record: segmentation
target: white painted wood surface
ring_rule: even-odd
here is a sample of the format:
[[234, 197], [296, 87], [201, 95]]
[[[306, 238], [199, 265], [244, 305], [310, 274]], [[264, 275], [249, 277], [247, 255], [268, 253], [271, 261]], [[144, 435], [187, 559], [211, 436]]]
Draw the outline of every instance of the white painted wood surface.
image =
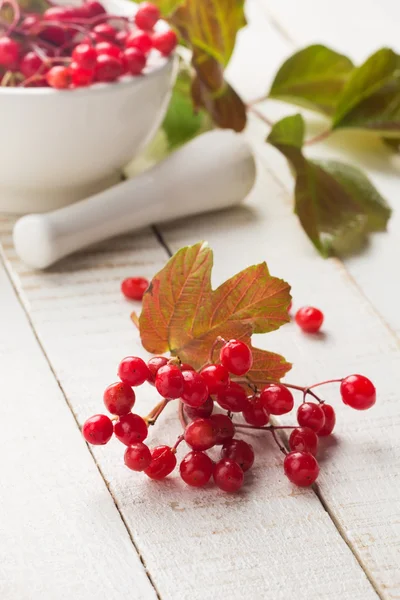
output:
[[[129, 274], [151, 276], [164, 264], [167, 254], [151, 230], [117, 239], [65, 261], [44, 274], [30, 271], [17, 260], [11, 244], [11, 219], [0, 220], [0, 239], [8, 271], [40, 342], [40, 347], [4, 273], [0, 273], [0, 332], [2, 422], [12, 423], [27, 414], [17, 433], [10, 426], [3, 437], [0, 530], [0, 598], [6, 600], [155, 598], [153, 583], [162, 600], [200, 600], [218, 598], [348, 600], [391, 599], [400, 598], [400, 506], [399, 502], [400, 438], [400, 407], [396, 395], [400, 383], [398, 342], [383, 320], [398, 332], [398, 281], [387, 286], [385, 252], [395, 252], [399, 226], [395, 215], [388, 235], [375, 237], [368, 253], [343, 265], [337, 260], [324, 261], [318, 257], [291, 212], [290, 181], [286, 165], [277, 152], [261, 143], [268, 129], [258, 119], [251, 119], [247, 134], [259, 158], [259, 180], [244, 208], [161, 227], [161, 233], [170, 250], [206, 238], [215, 249], [215, 284], [252, 262], [266, 259], [273, 274], [285, 277], [293, 286], [294, 304], [315, 303], [326, 312], [325, 336], [311, 338], [301, 335], [293, 324], [260, 339], [261, 346], [283, 352], [295, 365], [289, 380], [304, 383], [361, 370], [377, 382], [379, 404], [369, 413], [356, 413], [341, 405], [334, 387], [328, 394], [338, 411], [337, 438], [324, 449], [318, 491], [293, 489], [282, 474], [281, 456], [268, 439], [263, 442], [254, 437], [258, 460], [241, 495], [229, 497], [213, 489], [191, 491], [175, 477], [160, 485], [128, 471], [123, 464], [123, 447], [114, 441], [104, 448], [93, 448], [93, 455], [110, 490], [105, 486], [66, 403], [81, 424], [89, 414], [100, 411], [102, 390], [115, 378], [116, 364], [125, 353], [142, 353], [128, 314], [133, 306], [120, 298], [119, 281]], [[269, 0], [267, 7], [280, 27], [271, 26], [266, 8], [257, 0], [249, 2], [250, 27], [242, 33], [230, 72], [231, 80], [249, 100], [265, 92], [277, 66], [299, 44], [314, 42], [309, 21], [318, 23], [319, 39], [346, 51], [353, 37], [336, 25], [342, 3], [304, 1], [298, 10], [295, 2]], [[362, 2], [366, 17], [357, 30], [364, 55], [382, 42], [371, 30], [372, 24], [396, 19], [398, 8], [390, 1], [380, 2]], [[393, 204], [395, 200], [395, 171], [387, 169], [384, 154], [377, 163], [371, 160], [373, 174]], [[151, 435], [154, 442], [173, 442], [180, 430], [172, 407]], [[154, 404], [154, 391], [145, 387], [138, 400], [138, 411], [144, 413]], [[297, 110], [270, 102], [263, 108], [271, 118]], [[15, 395], [15, 382], [22, 380], [20, 361], [24, 360], [24, 389]], [[327, 26], [326, 11], [335, 11]], [[138, 551], [152, 579], [146, 576]], [[384, 302], [387, 288], [393, 298]]]

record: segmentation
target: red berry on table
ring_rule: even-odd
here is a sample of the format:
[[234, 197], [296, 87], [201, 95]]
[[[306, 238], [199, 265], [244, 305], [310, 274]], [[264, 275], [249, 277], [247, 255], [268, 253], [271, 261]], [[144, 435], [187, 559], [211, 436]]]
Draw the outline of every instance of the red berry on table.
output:
[[310, 306], [306, 306], [298, 310], [295, 315], [295, 321], [304, 332], [310, 333], [314, 333], [318, 332], [322, 325], [324, 318], [323, 313], [319, 309]]
[[226, 415], [217, 413], [217, 414], [211, 416], [210, 420], [213, 424], [216, 430], [216, 445], [221, 445], [230, 440], [234, 437], [235, 432], [235, 428], [233, 423], [231, 419]]
[[160, 356], [154, 356], [147, 362], [147, 366], [149, 370], [148, 382], [154, 384], [157, 373], [160, 368], [164, 366], [168, 363], [168, 359], [166, 357]]
[[144, 31], [136, 30], [138, 31], [131, 32], [128, 36], [125, 42], [126, 48], [131, 47], [136, 48], [146, 55], [150, 52], [153, 44], [152, 39], [149, 34]]
[[86, 441], [94, 445], [104, 445], [109, 441], [113, 433], [113, 424], [109, 417], [105, 415], [98, 414], [87, 419], [82, 428], [82, 433]]
[[247, 423], [257, 427], [261, 427], [265, 425], [269, 422], [269, 415], [264, 406], [260, 398], [255, 398], [250, 400], [247, 408], [243, 412], [243, 417]]
[[151, 462], [144, 472], [150, 478], [154, 480], [161, 480], [168, 476], [174, 469], [176, 465], [176, 455], [169, 446], [162, 445], [154, 448], [151, 451]]
[[181, 397], [184, 389], [184, 379], [181, 370], [176, 365], [168, 364], [159, 369], [156, 376], [155, 383], [156, 388], [160, 395], [168, 399], [175, 399]]
[[253, 360], [251, 351], [248, 345], [243, 342], [236, 340], [230, 340], [223, 345], [220, 352], [220, 360], [222, 364], [229, 372], [239, 376], [246, 374], [251, 368]]
[[248, 408], [249, 402], [246, 394], [243, 388], [238, 384], [234, 382], [231, 382], [226, 389], [219, 392], [217, 396], [217, 401], [220, 406], [224, 409], [233, 412], [241, 412]]
[[69, 67], [69, 71], [71, 79], [71, 84], [75, 87], [85, 87], [91, 84], [93, 80], [94, 76], [94, 71], [91, 69], [87, 69], [75, 62], [72, 62]]
[[121, 416], [114, 426], [114, 432], [117, 438], [125, 445], [129, 446], [135, 443], [144, 441], [146, 439], [148, 432], [147, 426], [143, 418], [135, 414], [130, 413]]
[[233, 439], [224, 443], [223, 447], [221, 451], [221, 458], [230, 459], [234, 461], [239, 464], [241, 468], [244, 472], [251, 468], [254, 462], [255, 457], [253, 447], [245, 441], [238, 439]]
[[211, 416], [214, 408], [214, 403], [211, 397], [208, 397], [206, 401], [201, 405], [197, 407], [192, 407], [188, 405], [184, 405], [184, 412], [189, 418], [193, 420], [197, 418], [207, 418]]
[[325, 423], [325, 416], [323, 411], [320, 405], [314, 403], [308, 402], [303, 402], [299, 407], [297, 413], [297, 419], [300, 426], [304, 427], [308, 427], [317, 433], [322, 429]]
[[206, 382], [210, 394], [213, 395], [227, 388], [229, 381], [229, 371], [223, 365], [219, 364], [212, 364], [205, 367], [201, 370], [201, 374]]
[[124, 279], [121, 285], [121, 290], [124, 296], [129, 299], [134, 300], [142, 300], [143, 296], [149, 285], [149, 281], [145, 278], [141, 277], [132, 277]]
[[134, 18], [136, 26], [140, 29], [145, 30], [151, 30], [160, 18], [160, 11], [158, 7], [153, 4], [149, 2], [142, 2], [139, 6], [136, 13]]
[[288, 388], [282, 384], [276, 383], [278, 384], [270, 384], [264, 387], [260, 395], [260, 399], [268, 413], [275, 415], [280, 415], [288, 413], [293, 409], [294, 403], [294, 399], [292, 394]]
[[69, 68], [61, 66], [54, 66], [46, 73], [46, 80], [49, 86], [59, 90], [68, 88], [69, 84], [70, 86], [71, 78]]
[[123, 59], [126, 70], [128, 72], [132, 75], [137, 75], [141, 74], [146, 64], [146, 56], [138, 48], [130, 47], [124, 50], [123, 55]]
[[311, 453], [294, 451], [286, 455], [284, 462], [284, 470], [285, 474], [291, 482], [301, 487], [306, 487], [312, 485], [318, 477], [319, 471], [319, 466], [314, 456]]
[[92, 32], [97, 42], [106, 41], [113, 42], [117, 33], [116, 29], [110, 25], [106, 23], [101, 23], [92, 28]]
[[216, 484], [220, 489], [226, 492], [236, 492], [242, 487], [244, 479], [244, 475], [243, 471], [236, 461], [228, 459], [222, 459], [214, 467], [213, 477]]
[[102, 54], [97, 56], [95, 70], [95, 77], [96, 81], [101, 82], [107, 83], [115, 81], [123, 72], [123, 66], [122, 61], [114, 57], [107, 54]]
[[362, 375], [355, 374], [346, 377], [341, 381], [340, 391], [343, 402], [347, 405], [357, 410], [365, 410], [370, 408], [376, 403], [376, 390], [374, 385], [369, 379]]
[[73, 49], [72, 53], [72, 57], [73, 61], [81, 66], [86, 69], [93, 69], [96, 63], [97, 53], [94, 47], [89, 44], [85, 43], [80, 43]]
[[17, 68], [20, 54], [21, 50], [20, 44], [14, 40], [7, 36], [2, 36], [4, 37], [0, 37], [0, 66], [1, 66], [8, 70], [13, 70]]
[[182, 402], [192, 407], [197, 407], [202, 405], [207, 399], [209, 395], [207, 386], [201, 374], [190, 370], [188, 371], [183, 371], [182, 375], [184, 382], [183, 390], [181, 397]]
[[211, 419], [204, 418], [195, 419], [195, 420], [188, 424], [184, 433], [184, 438], [187, 444], [195, 450], [206, 450], [214, 446], [217, 440], [217, 429]]
[[117, 58], [121, 60], [122, 56], [122, 52], [119, 46], [113, 43], [106, 41], [100, 42], [95, 45], [95, 50], [97, 55], [105, 54]]
[[183, 459], [180, 465], [180, 475], [183, 481], [187, 484], [194, 487], [202, 487], [207, 484], [211, 477], [214, 468], [213, 461], [204, 453], [200, 451], [190, 451]]
[[130, 446], [125, 450], [124, 459], [125, 465], [132, 470], [137, 471], [143, 471], [148, 468], [150, 464], [152, 459], [150, 450], [147, 445], [143, 444], [141, 441]]
[[331, 405], [325, 403], [321, 405], [321, 409], [323, 410], [325, 418], [325, 422], [322, 428], [318, 432], [318, 436], [323, 437], [330, 435], [335, 427], [336, 419], [335, 411]]
[[118, 368], [118, 375], [122, 382], [130, 386], [140, 386], [149, 378], [150, 374], [149, 368], [146, 364], [140, 357], [128, 356], [121, 361]]
[[121, 382], [111, 384], [106, 389], [103, 396], [104, 403], [107, 409], [111, 414], [120, 416], [129, 413], [133, 407], [135, 402], [135, 394], [131, 387], [126, 384]]
[[29, 78], [35, 75], [40, 71], [40, 73], [45, 73], [47, 69], [43, 68], [44, 63], [40, 57], [36, 53], [31, 51], [25, 54], [21, 60], [19, 64], [19, 71], [26, 77], [24, 78]]
[[289, 440], [289, 446], [291, 451], [296, 451], [309, 453], [315, 456], [317, 452], [318, 446], [318, 437], [316, 433], [311, 429], [307, 427], [300, 427], [292, 430]]
[[153, 47], [165, 56], [169, 56], [177, 46], [178, 40], [176, 33], [172, 30], [167, 30], [154, 33], [152, 37], [152, 41]]

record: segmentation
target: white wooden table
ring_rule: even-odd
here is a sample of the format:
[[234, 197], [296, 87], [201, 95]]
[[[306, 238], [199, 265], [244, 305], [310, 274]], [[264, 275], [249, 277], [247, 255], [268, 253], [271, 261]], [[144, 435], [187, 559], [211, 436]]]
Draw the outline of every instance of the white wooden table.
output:
[[[16, 258], [10, 238], [13, 218], [0, 218], [0, 235], [3, 263], [0, 268], [0, 600], [178, 600], [235, 599], [360, 600], [400, 598], [400, 325], [398, 261], [400, 257], [399, 162], [379, 143], [373, 150], [354, 136], [346, 159], [362, 163], [395, 210], [387, 234], [375, 235], [365, 253], [344, 263], [334, 259], [322, 261], [303, 233], [291, 209], [291, 178], [283, 158], [272, 148], [262, 144], [268, 128], [254, 116], [246, 133], [258, 156], [259, 180], [245, 207], [211, 216], [200, 217], [113, 240], [65, 261], [44, 273], [30, 271]], [[325, 340], [301, 336], [293, 324], [263, 338], [261, 345], [281, 352], [295, 365], [290, 378], [305, 383], [362, 371], [376, 383], [379, 397], [376, 407], [367, 413], [350, 412], [332, 395], [338, 414], [337, 443], [326, 446], [317, 491], [294, 489], [283, 476], [279, 451], [268, 441], [253, 440], [259, 455], [248, 486], [238, 496], [187, 488], [176, 476], [159, 485], [124, 468], [120, 443], [88, 449], [78, 428], [88, 416], [101, 410], [102, 389], [115, 378], [115, 367], [122, 355], [141, 352], [137, 334], [129, 321], [131, 306], [120, 297], [119, 284], [126, 275], [152, 276], [180, 246], [206, 238], [215, 251], [215, 284], [252, 263], [266, 259], [272, 273], [285, 278], [292, 284], [295, 307], [310, 302], [326, 313]], [[319, 40], [360, 61], [382, 44], [400, 50], [400, 5], [394, 0], [301, 0], [249, 0], [249, 26], [243, 31], [229, 73], [231, 81], [249, 101], [266, 91], [277, 66], [296, 48]], [[179, 427], [172, 407], [153, 434], [154, 443], [175, 440]], [[341, 138], [337, 134], [328, 145], [312, 149], [315, 155], [341, 155]], [[296, 108], [269, 102], [263, 108], [270, 119], [296, 112]], [[138, 401], [144, 411], [153, 404], [152, 389], [144, 390]]]

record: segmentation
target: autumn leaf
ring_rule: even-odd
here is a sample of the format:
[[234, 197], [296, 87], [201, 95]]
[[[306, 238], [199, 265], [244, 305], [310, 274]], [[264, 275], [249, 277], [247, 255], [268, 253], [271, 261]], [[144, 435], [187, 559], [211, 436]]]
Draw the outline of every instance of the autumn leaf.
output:
[[[213, 262], [213, 251], [203, 242], [179, 250], [153, 279], [143, 299], [143, 306], [139, 322], [142, 344], [151, 354], [168, 352], [198, 369], [209, 360], [210, 352], [218, 336], [228, 339], [235, 338], [250, 343], [252, 334], [272, 331], [289, 321], [288, 308], [290, 301], [289, 284], [271, 276], [265, 263], [249, 267], [231, 278], [213, 291], [211, 284], [211, 273]], [[281, 377], [290, 367], [283, 357], [266, 351], [255, 350], [255, 368], [262, 373], [263, 378]]]
[[268, 137], [267, 141], [279, 150], [288, 160], [295, 174], [295, 210], [306, 233], [314, 245], [323, 256], [328, 256], [332, 253], [347, 254], [359, 249], [364, 243], [369, 232], [385, 230], [391, 211], [386, 202], [369, 180], [358, 168], [335, 161], [317, 161], [306, 158], [302, 151], [304, 139], [304, 121], [300, 114], [283, 119], [274, 125]]
[[268, 351], [252, 347], [253, 364], [251, 370], [246, 374], [253, 382], [272, 381], [277, 381], [284, 377], [285, 374], [290, 370], [291, 366], [281, 355]]
[[268, 97], [288, 102], [329, 115], [333, 114], [339, 97], [354, 67], [350, 59], [323, 45], [317, 44], [303, 49], [297, 52], [284, 62], [274, 78]]

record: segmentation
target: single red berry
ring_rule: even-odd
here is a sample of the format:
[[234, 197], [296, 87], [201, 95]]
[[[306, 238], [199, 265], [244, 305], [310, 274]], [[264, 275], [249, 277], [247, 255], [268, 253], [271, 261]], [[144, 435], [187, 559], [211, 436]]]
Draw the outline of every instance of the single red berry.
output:
[[88, 14], [88, 16], [92, 18], [98, 16], [107, 12], [105, 8], [103, 7], [101, 3], [96, 0], [90, 0], [85, 3], [86, 10]]
[[114, 42], [117, 31], [114, 27], [106, 23], [101, 23], [92, 28], [92, 32], [95, 38], [96, 42], [108, 41], [109, 42]]
[[137, 471], [143, 471], [148, 468], [151, 462], [152, 458], [150, 450], [147, 445], [143, 444], [141, 441], [130, 446], [125, 450], [124, 459], [125, 465], [132, 470]]
[[212, 460], [204, 453], [200, 451], [190, 451], [183, 459], [180, 465], [180, 475], [183, 481], [187, 484], [194, 487], [202, 487], [207, 484], [211, 477], [214, 466]]
[[71, 77], [70, 73], [69, 68], [61, 66], [54, 66], [46, 73], [46, 80], [49, 86], [59, 90], [68, 88], [71, 82]]
[[201, 374], [200, 374], [195, 371], [188, 370], [190, 371], [182, 371], [182, 374], [184, 381], [183, 393], [181, 395], [182, 402], [192, 407], [197, 407], [202, 405], [207, 399], [209, 395], [207, 386]]
[[89, 44], [85, 43], [80, 43], [73, 49], [72, 54], [72, 60], [78, 64], [82, 67], [86, 69], [93, 69], [96, 64], [97, 53], [94, 47]]
[[141, 74], [146, 64], [146, 56], [137, 48], [129, 47], [124, 50], [123, 54], [123, 58], [126, 69], [131, 75], [137, 75]]
[[196, 370], [192, 366], [187, 363], [181, 363], [180, 366], [181, 371], [194, 371]]
[[370, 408], [376, 403], [376, 390], [374, 385], [369, 379], [362, 375], [355, 374], [346, 377], [341, 381], [340, 391], [343, 402], [347, 405], [357, 410], [365, 410]]
[[98, 414], [87, 419], [82, 428], [82, 433], [86, 441], [94, 445], [104, 445], [109, 441], [113, 433], [113, 424], [109, 417], [105, 415]]
[[313, 455], [309, 453], [295, 451], [286, 455], [284, 462], [284, 471], [289, 480], [296, 485], [302, 487], [306, 487], [312, 485], [317, 479], [319, 472], [319, 468], [318, 463]]
[[159, 369], [156, 376], [155, 383], [156, 388], [160, 395], [169, 399], [175, 399], [181, 397], [184, 389], [184, 381], [183, 374], [177, 366], [172, 364], [167, 364]]
[[259, 397], [250, 400], [247, 408], [243, 412], [243, 416], [246, 422], [257, 427], [261, 427], [265, 425], [269, 422], [269, 414], [265, 409], [263, 404]]
[[169, 446], [162, 445], [154, 448], [151, 451], [151, 463], [145, 470], [145, 474], [150, 478], [156, 480], [160, 480], [165, 478], [172, 472], [176, 465], [176, 455]]
[[218, 394], [217, 399], [218, 404], [224, 409], [233, 412], [241, 412], [248, 408], [249, 402], [246, 394], [243, 388], [238, 384], [234, 382], [231, 382], [226, 389], [221, 390]]
[[306, 306], [298, 310], [295, 315], [295, 321], [304, 332], [311, 333], [316, 333], [321, 328], [324, 318], [323, 313], [319, 309], [310, 306]]
[[165, 56], [169, 56], [177, 46], [178, 40], [176, 33], [172, 30], [167, 30], [154, 33], [152, 37], [152, 41], [153, 47]]
[[121, 286], [121, 290], [124, 296], [129, 299], [138, 301], [142, 300], [143, 296], [149, 285], [149, 281], [145, 278], [141, 277], [131, 277], [123, 280]]
[[94, 72], [92, 69], [88, 69], [84, 68], [77, 63], [76, 62], [72, 62], [69, 67], [69, 71], [71, 78], [71, 84], [75, 87], [85, 87], [91, 84], [93, 80], [94, 76]]
[[36, 53], [31, 51], [24, 55], [19, 64], [19, 70], [26, 78], [30, 78], [39, 72], [44, 73], [45, 71], [43, 68], [43, 61]]
[[313, 430], [308, 427], [301, 427], [293, 429], [289, 439], [289, 446], [291, 451], [296, 451], [309, 453], [315, 456], [317, 452], [318, 446], [318, 438], [317, 434]]
[[244, 475], [243, 471], [236, 461], [228, 459], [222, 459], [214, 467], [213, 477], [216, 484], [220, 489], [226, 492], [236, 492], [242, 487], [244, 479]]
[[135, 443], [144, 441], [146, 439], [148, 432], [147, 426], [143, 418], [136, 414], [130, 413], [121, 416], [114, 426], [114, 431], [117, 438], [125, 445], [129, 446]]
[[128, 36], [128, 32], [125, 30], [119, 30], [115, 37], [115, 42], [119, 44], [121, 46], [125, 46], [125, 43]]
[[322, 428], [318, 432], [318, 436], [322, 437], [327, 436], [331, 434], [335, 426], [336, 421], [336, 417], [335, 412], [332, 406], [325, 403], [321, 405], [321, 408], [324, 413], [325, 418], [325, 422]]
[[134, 18], [136, 26], [140, 29], [145, 30], [151, 30], [160, 18], [160, 11], [158, 7], [153, 4], [149, 2], [144, 2], [139, 5], [136, 13]]
[[228, 441], [232, 439], [235, 433], [235, 428], [233, 423], [231, 419], [226, 415], [217, 413], [219, 414], [211, 415], [210, 419], [216, 429], [216, 445], [221, 445]]
[[119, 365], [118, 370], [118, 375], [122, 382], [123, 382], [130, 386], [140, 386], [149, 378], [150, 372], [145, 362], [140, 357], [128, 356], [123, 359]]
[[122, 54], [120, 47], [114, 43], [109, 42], [105, 40], [104, 42], [100, 42], [95, 45], [95, 50], [98, 55], [105, 54], [117, 58], [121, 60]]
[[201, 374], [206, 382], [210, 394], [214, 395], [227, 388], [229, 381], [229, 371], [223, 365], [219, 364], [213, 364], [205, 367], [201, 370]]
[[189, 424], [187, 426], [184, 433], [184, 438], [187, 444], [195, 450], [206, 450], [214, 446], [217, 440], [217, 429], [211, 419], [199, 418], [193, 421]]
[[152, 39], [149, 34], [143, 31], [137, 30], [129, 34], [125, 42], [125, 47], [132, 47], [136, 48], [146, 55], [149, 53], [152, 47]]
[[243, 342], [236, 340], [230, 340], [224, 344], [220, 352], [220, 360], [222, 364], [229, 372], [239, 376], [247, 373], [251, 368], [253, 360], [251, 351], [248, 345]]
[[276, 383], [278, 384], [270, 384], [263, 388], [260, 397], [262, 403], [269, 414], [278, 415], [286, 414], [292, 410], [294, 405], [294, 399], [292, 394], [289, 389], [282, 384]]
[[107, 54], [97, 55], [95, 70], [95, 77], [98, 82], [112, 82], [116, 80], [123, 72], [123, 66], [122, 61], [114, 57]]
[[50, 6], [43, 14], [43, 19], [46, 21], [71, 21], [78, 16], [76, 7], [68, 6]]
[[160, 356], [154, 356], [147, 362], [147, 366], [149, 370], [150, 373], [148, 378], [148, 382], [152, 384], [154, 384], [157, 373], [160, 368], [164, 366], [168, 363], [168, 359], [166, 357]]
[[254, 462], [255, 454], [252, 446], [244, 441], [239, 439], [233, 439], [224, 443], [221, 452], [221, 458], [228, 459], [232, 460], [239, 464], [239, 465], [244, 472], [251, 468]]
[[103, 397], [104, 403], [108, 411], [113, 414], [120, 416], [129, 413], [133, 407], [135, 402], [135, 394], [131, 387], [126, 384], [121, 382], [117, 382], [108, 386], [105, 391]]
[[304, 427], [308, 427], [317, 433], [322, 429], [325, 423], [325, 416], [323, 411], [320, 405], [310, 402], [303, 402], [299, 407], [297, 413], [297, 419], [300, 426]]
[[8, 70], [13, 70], [17, 68], [21, 49], [20, 44], [14, 40], [7, 36], [2, 36], [4, 37], [0, 37], [0, 66], [1, 66]]
[[39, 34], [39, 38], [51, 43], [56, 46], [60, 47], [66, 44], [70, 37], [69, 35], [69, 31], [62, 27], [54, 25], [50, 25], [41, 29]]
[[206, 401], [201, 405], [197, 407], [192, 407], [188, 405], [184, 405], [184, 412], [189, 418], [193, 420], [197, 418], [207, 418], [211, 416], [214, 407], [214, 403], [211, 397], [208, 397]]

